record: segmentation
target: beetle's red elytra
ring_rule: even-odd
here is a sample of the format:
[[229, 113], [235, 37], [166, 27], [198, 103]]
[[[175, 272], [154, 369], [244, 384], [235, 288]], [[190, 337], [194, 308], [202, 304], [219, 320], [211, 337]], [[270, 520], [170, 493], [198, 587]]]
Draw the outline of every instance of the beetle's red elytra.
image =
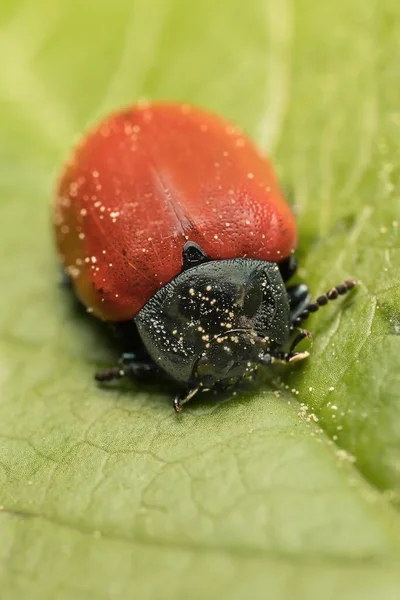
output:
[[[124, 356], [117, 367], [98, 374], [99, 380], [159, 371], [180, 383], [184, 390], [173, 402], [176, 410], [198, 391], [211, 388], [218, 383], [230, 384], [253, 372], [260, 365], [278, 361], [290, 362], [307, 356], [294, 350], [300, 336], [294, 337], [294, 329], [313, 311], [330, 299], [351, 289], [356, 281], [348, 280], [310, 305], [307, 287], [303, 284], [288, 287], [284, 284], [295, 272], [296, 264], [293, 254], [298, 241], [294, 216], [282, 194], [270, 163], [240, 129], [217, 116], [186, 104], [159, 103], [139, 105], [116, 112], [104, 120], [84, 138], [65, 167], [58, 186], [54, 212], [55, 236], [60, 259], [79, 299], [96, 317], [138, 333], [132, 352]], [[137, 353], [138, 338], [142, 352]]]

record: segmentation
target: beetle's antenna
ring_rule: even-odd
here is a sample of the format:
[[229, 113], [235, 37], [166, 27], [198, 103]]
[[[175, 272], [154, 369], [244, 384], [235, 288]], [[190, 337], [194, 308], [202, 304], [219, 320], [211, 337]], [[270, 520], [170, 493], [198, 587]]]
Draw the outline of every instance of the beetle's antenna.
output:
[[326, 305], [329, 301], [337, 299], [339, 296], [344, 295], [350, 291], [357, 284], [357, 280], [353, 279], [349, 279], [331, 289], [326, 293], [320, 296], [313, 302], [307, 305], [304, 309], [292, 322], [292, 328], [296, 327], [309, 317], [310, 314], [318, 311], [321, 307]]

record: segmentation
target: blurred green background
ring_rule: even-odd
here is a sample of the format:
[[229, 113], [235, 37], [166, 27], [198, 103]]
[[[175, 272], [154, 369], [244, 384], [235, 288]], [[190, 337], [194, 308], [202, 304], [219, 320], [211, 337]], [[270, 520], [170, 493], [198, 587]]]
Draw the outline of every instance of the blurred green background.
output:
[[[3, 600], [87, 600], [245, 598], [286, 600], [399, 598], [400, 520], [400, 274], [399, 97], [400, 11], [398, 0], [248, 0], [203, 0], [83, 0], [2, 0], [0, 7], [0, 441], [0, 595]], [[95, 367], [115, 361], [114, 353], [87, 320], [77, 315], [60, 287], [50, 228], [50, 207], [57, 174], [66, 156], [83, 131], [108, 111], [141, 98], [189, 101], [216, 111], [243, 127], [273, 159], [295, 206], [299, 220], [301, 273], [316, 294], [351, 275], [361, 280], [357, 293], [309, 320], [315, 335], [310, 361], [284, 376], [279, 399], [268, 386], [236, 397], [195, 401], [178, 418], [171, 409], [171, 390], [132, 384], [103, 391], [91, 379]]]

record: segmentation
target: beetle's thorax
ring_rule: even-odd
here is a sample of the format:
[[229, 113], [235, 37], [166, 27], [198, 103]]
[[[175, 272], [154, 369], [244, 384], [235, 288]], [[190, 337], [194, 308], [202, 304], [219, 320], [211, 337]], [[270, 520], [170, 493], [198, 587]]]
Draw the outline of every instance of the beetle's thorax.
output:
[[183, 272], [153, 296], [135, 319], [140, 334], [148, 352], [155, 362], [172, 377], [184, 383], [195, 380], [211, 385], [221, 380], [243, 376], [271, 346], [277, 347], [285, 343], [289, 332], [289, 309], [285, 287], [276, 264], [252, 259], [234, 259], [207, 262]]

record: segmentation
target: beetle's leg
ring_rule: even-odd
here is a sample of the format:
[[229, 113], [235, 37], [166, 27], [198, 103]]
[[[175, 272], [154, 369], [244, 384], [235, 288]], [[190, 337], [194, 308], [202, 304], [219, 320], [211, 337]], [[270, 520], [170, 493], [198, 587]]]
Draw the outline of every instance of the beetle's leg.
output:
[[306, 358], [310, 355], [308, 351], [298, 352], [293, 351], [288, 353], [282, 352], [276, 353], [272, 358], [272, 363], [276, 363], [291, 364], [297, 362]]
[[155, 364], [149, 361], [141, 361], [137, 360], [135, 355], [131, 353], [126, 353], [122, 355], [118, 365], [108, 369], [101, 370], [95, 374], [95, 379], [100, 382], [106, 382], [122, 378], [128, 376], [135, 378], [139, 378], [151, 374], [157, 373], [158, 369]]
[[274, 358], [273, 362], [279, 363], [290, 364], [306, 359], [310, 355], [308, 351], [301, 352], [296, 352], [282, 353], [278, 354], [273, 357]]
[[319, 308], [327, 304], [328, 301], [335, 300], [338, 296], [343, 295], [350, 291], [358, 282], [354, 279], [349, 279], [334, 287], [325, 294], [318, 297], [314, 302], [307, 304], [299, 314], [292, 319], [292, 329], [296, 327], [309, 317], [310, 313], [318, 312]]
[[95, 380], [99, 382], [106, 382], [111, 381], [125, 377], [127, 374], [125, 369], [121, 366], [116, 366], [106, 369], [104, 369], [95, 373]]
[[296, 272], [298, 267], [296, 258], [292, 254], [278, 263], [278, 267], [280, 271], [282, 278], [284, 282], [288, 281]]
[[290, 321], [292, 322], [297, 316], [303, 312], [310, 302], [311, 296], [310, 297], [308, 286], [302, 283], [286, 288], [287, 293], [289, 302], [290, 314]]
[[186, 403], [192, 399], [195, 394], [199, 391], [199, 388], [194, 388], [194, 389], [177, 394], [174, 399], [173, 404], [174, 410], [177, 412], [181, 412], [182, 409], [182, 405]]
[[268, 366], [272, 364], [280, 363], [283, 364], [291, 364], [297, 362], [306, 358], [309, 356], [309, 352], [305, 351], [301, 352], [296, 352], [291, 350], [288, 352], [274, 352], [272, 355], [268, 354], [263, 355], [260, 360], [261, 364]]
[[309, 331], [305, 330], [300, 330], [299, 332], [293, 340], [290, 346], [289, 350], [289, 354], [293, 354], [294, 350], [298, 345], [301, 341], [307, 338], [311, 338], [313, 334]]
[[263, 354], [260, 358], [260, 363], [266, 366], [276, 363], [291, 364], [307, 358], [309, 355], [308, 351], [297, 352], [295, 349], [302, 340], [313, 336], [310, 331], [304, 330], [300, 330], [293, 340], [289, 348], [288, 352], [285, 352], [274, 349], [267, 353]]

